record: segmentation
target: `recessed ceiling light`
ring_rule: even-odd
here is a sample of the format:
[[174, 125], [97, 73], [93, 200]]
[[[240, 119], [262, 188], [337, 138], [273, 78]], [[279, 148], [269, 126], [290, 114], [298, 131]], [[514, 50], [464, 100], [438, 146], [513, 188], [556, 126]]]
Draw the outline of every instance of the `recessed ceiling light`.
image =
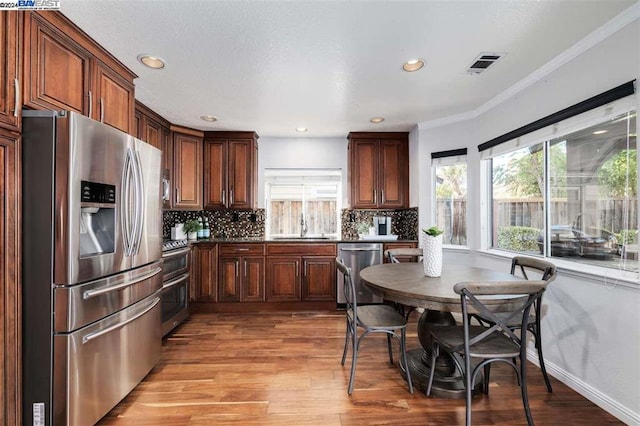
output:
[[403, 64], [403, 70], [407, 72], [412, 72], [417, 71], [424, 67], [425, 63], [425, 61], [421, 59], [412, 59]]
[[201, 119], [208, 122], [214, 122], [218, 120], [218, 118], [214, 116], [210, 115], [204, 115], [200, 116], [200, 120]]
[[380, 123], [384, 121], [384, 118], [382, 117], [373, 117], [375, 118], [371, 118], [370, 121], [372, 123]]
[[594, 131], [593, 133], [594, 135], [598, 135], [603, 134], [608, 132], [608, 130], [597, 130], [599, 131]]
[[299, 132], [307, 132], [308, 130], [308, 128], [300, 127], [296, 128], [296, 131]]
[[166, 67], [166, 62], [162, 58], [146, 54], [140, 54], [137, 58], [142, 64], [150, 68], [155, 69], [162, 69]]

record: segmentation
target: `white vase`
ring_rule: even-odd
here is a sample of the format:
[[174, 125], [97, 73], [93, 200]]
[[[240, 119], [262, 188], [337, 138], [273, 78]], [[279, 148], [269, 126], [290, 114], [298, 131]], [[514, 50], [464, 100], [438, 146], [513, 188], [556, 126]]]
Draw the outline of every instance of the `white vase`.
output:
[[197, 240], [197, 232], [188, 232], [187, 234], [188, 240]]
[[429, 277], [441, 277], [443, 257], [443, 235], [441, 234], [435, 237], [422, 233], [423, 239], [422, 243], [423, 251], [423, 264], [425, 275]]

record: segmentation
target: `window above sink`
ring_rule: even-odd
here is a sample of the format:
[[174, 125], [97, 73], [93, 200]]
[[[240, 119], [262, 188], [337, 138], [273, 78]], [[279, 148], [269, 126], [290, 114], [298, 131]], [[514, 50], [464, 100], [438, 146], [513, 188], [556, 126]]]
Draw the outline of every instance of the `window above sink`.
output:
[[311, 240], [318, 239], [339, 239], [341, 231], [340, 215], [342, 196], [342, 171], [338, 169], [265, 169], [266, 238], [277, 239]]

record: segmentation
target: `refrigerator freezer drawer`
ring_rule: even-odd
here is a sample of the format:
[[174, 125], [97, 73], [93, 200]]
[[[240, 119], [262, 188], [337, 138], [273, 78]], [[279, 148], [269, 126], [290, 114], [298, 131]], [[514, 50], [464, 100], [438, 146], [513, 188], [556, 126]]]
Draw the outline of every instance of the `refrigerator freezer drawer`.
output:
[[149, 372], [159, 360], [161, 353], [161, 308], [159, 294], [155, 294], [94, 324], [69, 334], [58, 334], [54, 336], [53, 400], [52, 425], [87, 425], [94, 424], [132, 390]]
[[156, 262], [146, 266], [120, 274], [83, 284], [69, 287], [56, 287], [54, 291], [55, 315], [54, 332], [58, 333], [71, 332], [100, 319], [108, 316], [153, 294], [162, 288], [162, 262]]

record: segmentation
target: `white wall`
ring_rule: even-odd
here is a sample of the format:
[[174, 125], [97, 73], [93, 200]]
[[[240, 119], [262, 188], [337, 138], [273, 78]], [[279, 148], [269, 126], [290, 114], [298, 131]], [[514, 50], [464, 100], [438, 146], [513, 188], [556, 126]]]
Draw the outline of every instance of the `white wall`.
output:
[[[626, 283], [616, 282], [605, 276], [590, 276], [560, 268], [559, 277], [549, 288], [544, 300], [544, 313], [542, 321], [543, 344], [546, 364], [551, 373], [627, 423], [640, 424], [640, 283]], [[445, 261], [467, 261], [479, 266], [508, 270], [511, 260], [475, 251], [481, 247], [481, 229], [483, 209], [481, 195], [483, 190], [477, 145], [507, 132], [634, 79], [640, 80], [640, 24], [638, 19], [509, 99], [474, 119], [429, 129], [429, 122], [419, 125], [419, 161], [420, 227], [428, 223], [431, 206], [430, 191], [430, 152], [468, 147], [468, 239], [471, 252], [467, 254], [449, 252], [445, 253]]]
[[271, 138], [267, 137], [259, 139], [258, 160], [258, 207], [265, 208], [264, 170], [270, 168], [329, 168], [342, 170], [342, 176], [343, 208], [348, 206], [348, 189], [347, 182], [348, 174], [347, 164], [348, 166], [347, 153], [348, 141], [346, 137], [342, 138]]

